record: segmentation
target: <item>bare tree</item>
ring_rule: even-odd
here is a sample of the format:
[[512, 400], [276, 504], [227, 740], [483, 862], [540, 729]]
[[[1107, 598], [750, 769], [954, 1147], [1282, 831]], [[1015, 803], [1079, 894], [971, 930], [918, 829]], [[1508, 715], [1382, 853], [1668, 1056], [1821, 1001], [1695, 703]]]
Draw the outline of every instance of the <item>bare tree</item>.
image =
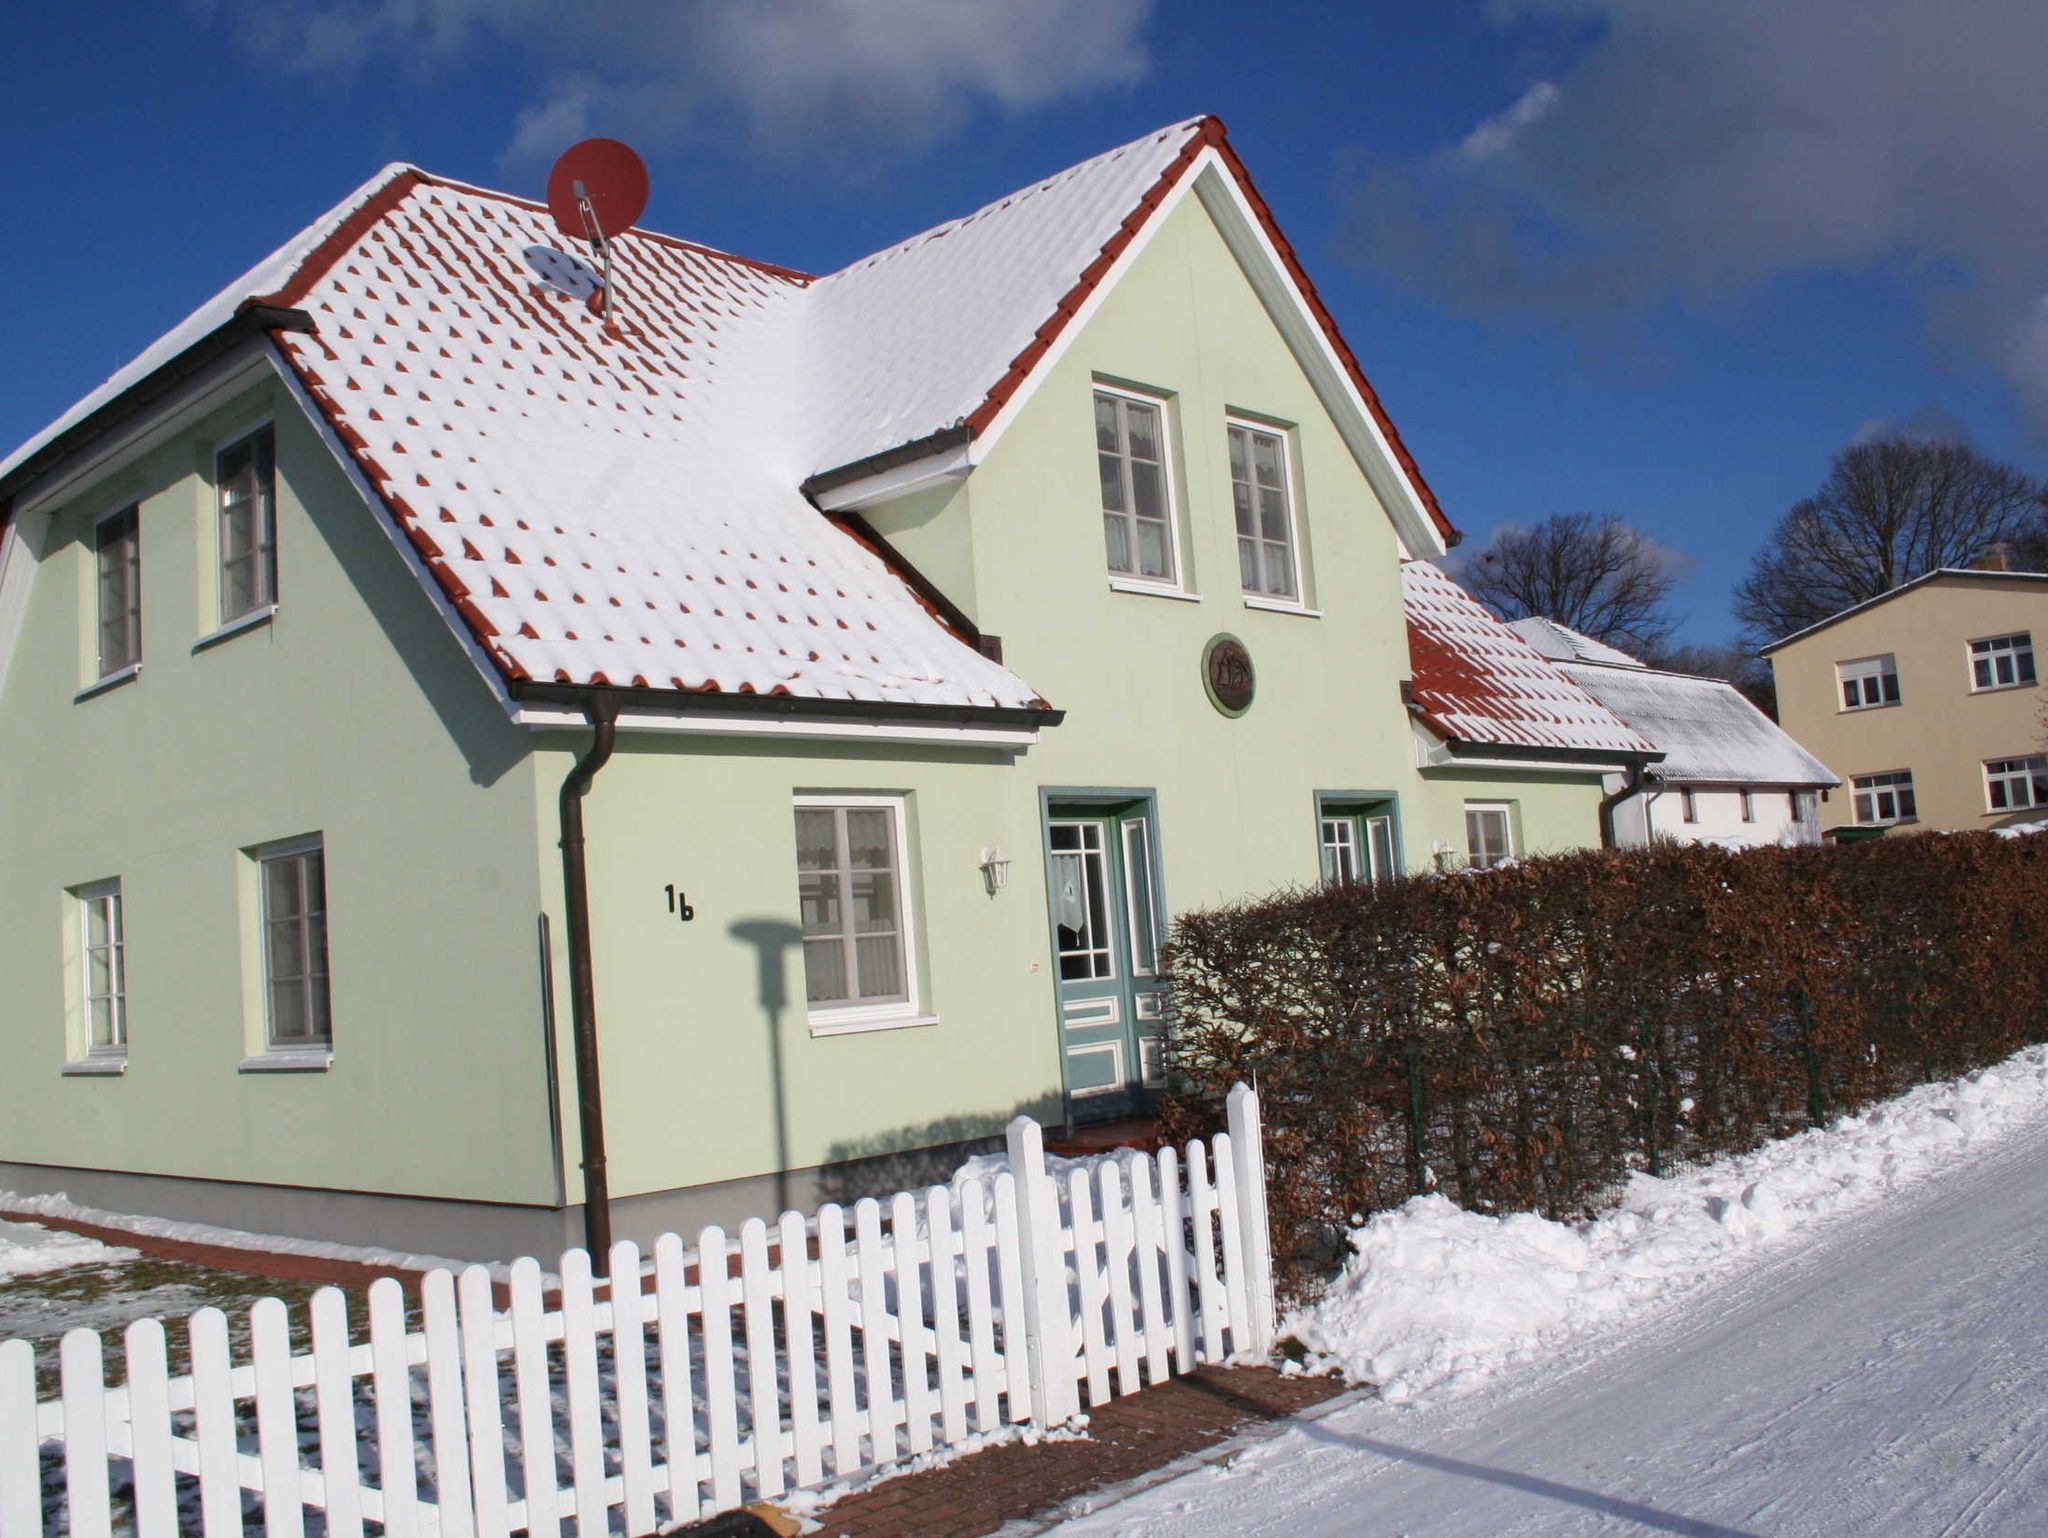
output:
[[1633, 652], [1657, 651], [1669, 638], [1677, 623], [1666, 605], [1682, 564], [1680, 556], [1614, 516], [1578, 513], [1554, 515], [1530, 527], [1509, 525], [1497, 530], [1485, 546], [1456, 562], [1456, 574], [1468, 589], [1511, 621], [1532, 616], [1551, 618], [1594, 638]]
[[1967, 566], [1996, 545], [2023, 547], [2048, 518], [2048, 486], [2017, 468], [1987, 458], [1964, 443], [1897, 434], [1848, 447], [1836, 455], [1824, 485], [1786, 514], [1736, 590], [1735, 613], [1758, 643], [1774, 641], [1937, 568]]

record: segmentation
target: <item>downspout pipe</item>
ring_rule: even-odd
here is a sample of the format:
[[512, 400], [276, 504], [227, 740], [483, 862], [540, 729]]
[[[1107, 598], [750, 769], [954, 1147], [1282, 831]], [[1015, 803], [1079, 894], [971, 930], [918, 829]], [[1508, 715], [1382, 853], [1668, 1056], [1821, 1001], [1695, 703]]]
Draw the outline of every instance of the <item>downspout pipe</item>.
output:
[[1615, 825], [1615, 811], [1620, 803], [1641, 792], [1645, 787], [1645, 763], [1637, 759], [1627, 766], [1623, 783], [1618, 789], [1602, 798], [1599, 807], [1599, 822], [1603, 849], [1614, 849], [1618, 847]]
[[578, 1102], [586, 1248], [597, 1275], [607, 1274], [612, 1240], [592, 961], [583, 800], [597, 774], [611, 758], [615, 744], [619, 703], [616, 694], [594, 690], [585, 706], [594, 731], [592, 744], [573, 767], [561, 786], [559, 805], [570, 982], [572, 1029]]

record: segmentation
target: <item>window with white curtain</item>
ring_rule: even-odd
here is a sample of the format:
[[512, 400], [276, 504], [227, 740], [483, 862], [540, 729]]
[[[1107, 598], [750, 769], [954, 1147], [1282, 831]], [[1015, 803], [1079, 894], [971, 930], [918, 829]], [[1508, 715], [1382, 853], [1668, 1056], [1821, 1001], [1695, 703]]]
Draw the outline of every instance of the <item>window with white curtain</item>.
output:
[[806, 1002], [815, 1023], [914, 1014], [914, 962], [904, 881], [904, 803], [901, 797], [799, 797], [794, 808]]

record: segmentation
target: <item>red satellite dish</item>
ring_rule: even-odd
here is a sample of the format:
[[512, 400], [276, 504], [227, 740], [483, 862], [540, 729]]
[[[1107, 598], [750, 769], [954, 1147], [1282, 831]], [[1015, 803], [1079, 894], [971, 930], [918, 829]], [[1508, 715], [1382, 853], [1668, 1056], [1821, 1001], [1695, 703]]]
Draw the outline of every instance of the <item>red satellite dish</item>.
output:
[[645, 210], [650, 183], [645, 165], [635, 151], [622, 142], [607, 138], [590, 138], [571, 146], [556, 162], [547, 181], [546, 202], [561, 234], [598, 244], [629, 229]]

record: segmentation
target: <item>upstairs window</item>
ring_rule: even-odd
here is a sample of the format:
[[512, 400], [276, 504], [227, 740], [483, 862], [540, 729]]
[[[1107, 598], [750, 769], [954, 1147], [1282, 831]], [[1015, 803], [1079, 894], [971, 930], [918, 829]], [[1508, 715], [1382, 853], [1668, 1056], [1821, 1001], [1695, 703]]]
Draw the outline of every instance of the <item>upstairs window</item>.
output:
[[2048, 807], [2048, 755], [2035, 755], [2029, 757], [1989, 761], [1985, 765], [1988, 808], [1994, 812]]
[[1997, 637], [1972, 641], [1970, 647], [1974, 691], [1983, 691], [2019, 687], [2037, 682], [2035, 659], [2029, 631]]
[[104, 679], [138, 665], [141, 659], [139, 509], [131, 506], [100, 521], [95, 532], [97, 579], [97, 664], [99, 677]]
[[1176, 580], [1175, 544], [1160, 403], [1098, 389], [1094, 397], [1099, 472], [1108, 570], [1114, 575], [1171, 586]]
[[1917, 814], [1912, 776], [1909, 770], [1853, 777], [1852, 782], [1855, 821], [1859, 824], [1886, 824], [1915, 819]]
[[1506, 863], [1514, 857], [1508, 805], [1467, 803], [1465, 809], [1469, 866], [1475, 869], [1489, 869]]
[[1887, 654], [1838, 664], [1844, 710], [1853, 710], [1900, 703], [1901, 697], [1894, 655]]
[[222, 449], [215, 460], [218, 509], [219, 588], [220, 622], [224, 625], [275, 604], [277, 591], [275, 545], [275, 477], [273, 429], [267, 425]]
[[1281, 434], [1243, 423], [1228, 423], [1229, 458], [1243, 589], [1245, 593], [1292, 601], [1299, 597], [1289, 494], [1285, 440]]

